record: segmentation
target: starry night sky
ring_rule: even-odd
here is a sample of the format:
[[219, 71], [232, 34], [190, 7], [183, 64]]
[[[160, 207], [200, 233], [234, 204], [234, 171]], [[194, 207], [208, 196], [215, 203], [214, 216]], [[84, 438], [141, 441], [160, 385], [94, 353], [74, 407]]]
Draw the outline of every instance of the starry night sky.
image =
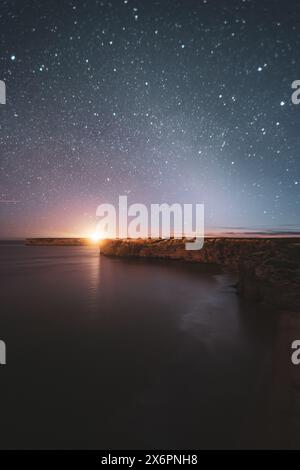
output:
[[96, 207], [102, 202], [115, 203], [119, 195], [128, 195], [128, 203], [205, 202], [206, 227], [210, 229], [234, 227], [297, 230], [300, 223], [300, 106], [291, 104], [292, 82], [300, 78], [300, 2], [276, 0], [114, 0], [108, 1], [2, 0], [0, 8], [0, 77], [7, 85], [7, 105], [0, 105], [0, 237], [86, 235], [94, 228]]

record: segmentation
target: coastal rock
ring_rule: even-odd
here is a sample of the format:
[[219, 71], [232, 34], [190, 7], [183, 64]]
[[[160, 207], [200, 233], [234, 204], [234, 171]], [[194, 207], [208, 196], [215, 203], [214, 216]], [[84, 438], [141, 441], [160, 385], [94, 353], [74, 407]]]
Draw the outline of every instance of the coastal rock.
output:
[[170, 259], [220, 265], [237, 273], [238, 277], [237, 291], [242, 296], [282, 309], [300, 311], [300, 240], [295, 238], [209, 238], [205, 240], [204, 247], [198, 251], [185, 251], [185, 239], [170, 239], [166, 240], [160, 239], [126, 239], [104, 240], [101, 244], [101, 253], [107, 256]]

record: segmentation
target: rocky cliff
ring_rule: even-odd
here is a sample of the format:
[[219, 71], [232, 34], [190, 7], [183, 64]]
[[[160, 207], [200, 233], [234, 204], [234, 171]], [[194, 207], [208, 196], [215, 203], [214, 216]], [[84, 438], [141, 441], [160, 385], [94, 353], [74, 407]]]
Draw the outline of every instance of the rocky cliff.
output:
[[159, 239], [144, 239], [134, 240], [130, 239], [116, 240], [106, 240], [101, 243], [101, 254], [109, 256], [157, 258], [164, 259], [170, 259], [221, 265], [237, 272], [238, 276], [238, 292], [243, 296], [288, 310], [300, 310], [300, 238], [210, 238], [205, 240], [203, 249], [198, 251], [185, 251], [185, 241], [176, 239], [165, 240]]

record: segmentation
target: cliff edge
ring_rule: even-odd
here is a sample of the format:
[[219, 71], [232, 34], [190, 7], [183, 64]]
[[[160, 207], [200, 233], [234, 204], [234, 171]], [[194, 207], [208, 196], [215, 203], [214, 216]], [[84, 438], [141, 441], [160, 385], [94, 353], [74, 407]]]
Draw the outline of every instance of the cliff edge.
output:
[[240, 294], [246, 297], [287, 310], [300, 311], [300, 238], [209, 238], [205, 240], [204, 247], [198, 251], [185, 251], [185, 239], [170, 239], [166, 240], [160, 239], [127, 239], [105, 240], [101, 242], [101, 253], [106, 256], [152, 258], [182, 260], [188, 262], [194, 262], [220, 265], [235, 271], [238, 275], [237, 289]]

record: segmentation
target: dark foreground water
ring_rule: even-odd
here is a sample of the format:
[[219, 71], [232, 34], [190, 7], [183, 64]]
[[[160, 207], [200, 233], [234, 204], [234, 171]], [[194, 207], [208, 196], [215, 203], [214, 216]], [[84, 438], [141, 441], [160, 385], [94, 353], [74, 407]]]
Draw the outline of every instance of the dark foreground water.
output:
[[0, 367], [0, 448], [130, 448], [171, 449], [240, 447], [252, 439], [253, 418], [263, 390], [263, 379], [272, 341], [272, 325], [270, 316], [251, 305], [242, 305], [236, 295], [229, 276], [201, 266], [171, 262], [130, 261], [101, 257], [95, 248], [0, 246], [0, 290], [1, 294], [0, 337], [7, 344], [7, 365]]

